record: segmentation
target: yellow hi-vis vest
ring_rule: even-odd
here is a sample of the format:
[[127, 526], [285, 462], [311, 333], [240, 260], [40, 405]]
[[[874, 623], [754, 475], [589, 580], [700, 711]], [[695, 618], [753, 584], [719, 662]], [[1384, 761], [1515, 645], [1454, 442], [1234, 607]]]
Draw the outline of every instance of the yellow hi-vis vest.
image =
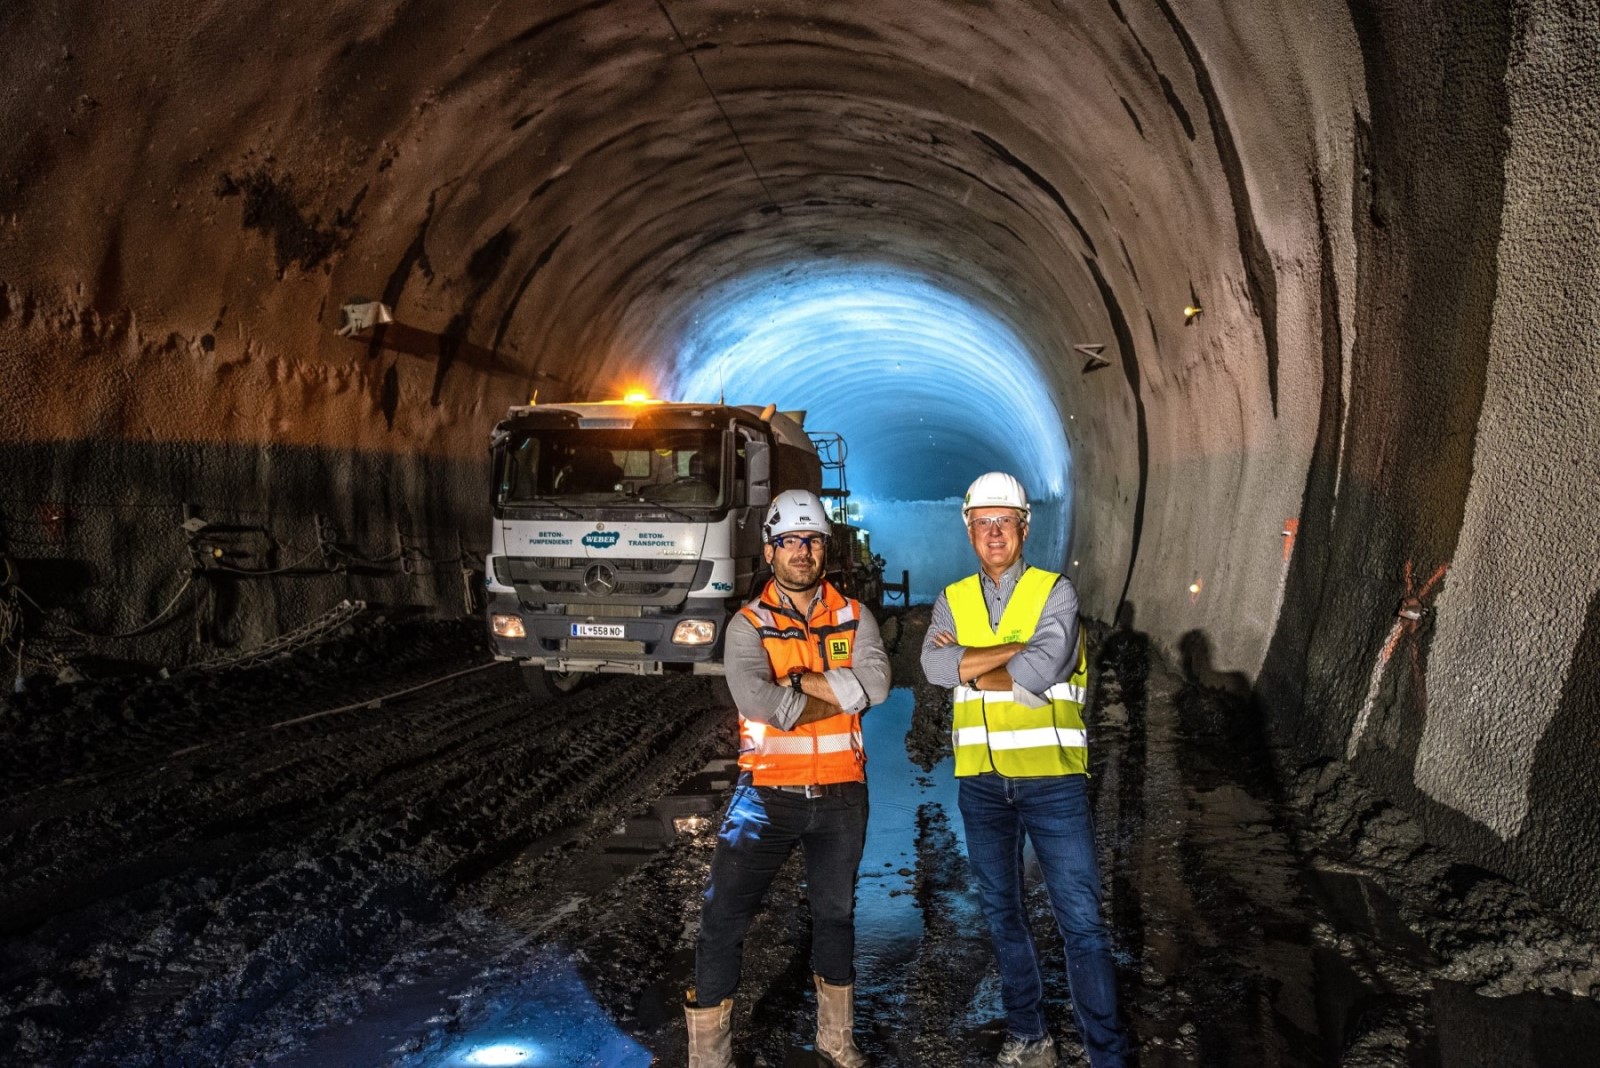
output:
[[[1036, 709], [1013, 701], [1011, 691], [982, 691], [959, 684], [954, 688], [952, 738], [957, 778], [993, 772], [1009, 778], [1022, 778], [1088, 774], [1087, 734], [1082, 714], [1087, 697], [1087, 662], [1085, 641], [1080, 627], [1076, 666], [1068, 678], [1051, 685], [1043, 696], [1048, 703]], [[1003, 613], [998, 630], [990, 626], [979, 574], [949, 585], [944, 592], [955, 624], [957, 642], [964, 647], [986, 647], [1029, 640], [1037, 627], [1048, 597], [1060, 575], [1029, 566], [1020, 577]]]

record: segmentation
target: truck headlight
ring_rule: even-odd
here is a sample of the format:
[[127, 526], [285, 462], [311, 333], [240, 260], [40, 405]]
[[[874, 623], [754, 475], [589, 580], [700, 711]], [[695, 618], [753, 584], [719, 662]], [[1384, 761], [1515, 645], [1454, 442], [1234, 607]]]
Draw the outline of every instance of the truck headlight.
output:
[[526, 633], [522, 618], [516, 615], [493, 614], [491, 618], [491, 625], [494, 635], [505, 638], [526, 638]]
[[709, 620], [685, 619], [677, 623], [673, 631], [672, 640], [674, 644], [688, 646], [697, 646], [709, 644], [713, 641], [716, 631], [715, 624]]

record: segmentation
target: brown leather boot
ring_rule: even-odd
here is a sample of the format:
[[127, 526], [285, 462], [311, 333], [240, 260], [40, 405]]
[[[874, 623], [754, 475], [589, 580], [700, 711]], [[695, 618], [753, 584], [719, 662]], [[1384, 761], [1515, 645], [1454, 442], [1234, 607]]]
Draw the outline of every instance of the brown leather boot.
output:
[[817, 992], [818, 1020], [815, 1050], [830, 1064], [838, 1068], [867, 1068], [873, 1062], [856, 1047], [853, 1037], [853, 984], [837, 985], [827, 983], [821, 976], [813, 975]]
[[731, 1019], [734, 1003], [731, 997], [714, 1006], [703, 1008], [697, 1007], [692, 995], [684, 1004], [688, 1036], [688, 1068], [733, 1068], [731, 1041]]

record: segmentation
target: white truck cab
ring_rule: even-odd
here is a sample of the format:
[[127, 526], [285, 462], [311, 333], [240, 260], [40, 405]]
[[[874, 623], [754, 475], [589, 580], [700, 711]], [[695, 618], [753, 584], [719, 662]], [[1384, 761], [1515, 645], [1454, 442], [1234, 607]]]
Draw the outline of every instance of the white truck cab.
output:
[[753, 407], [633, 399], [629, 401], [531, 405], [512, 408], [491, 434], [493, 530], [486, 570], [488, 631], [496, 657], [523, 662], [530, 689], [543, 696], [570, 688], [588, 672], [659, 674], [670, 670], [722, 675], [722, 639], [728, 619], [753, 594], [762, 562], [762, 511], [776, 493], [792, 488], [820, 489], [821, 466], [800, 414]]

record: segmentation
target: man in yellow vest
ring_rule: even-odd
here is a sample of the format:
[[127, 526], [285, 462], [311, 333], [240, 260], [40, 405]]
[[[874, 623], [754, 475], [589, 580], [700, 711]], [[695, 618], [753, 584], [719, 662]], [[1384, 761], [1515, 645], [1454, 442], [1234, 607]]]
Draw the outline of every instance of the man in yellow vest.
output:
[[953, 690], [952, 745], [968, 854], [996, 953], [1009, 1034], [995, 1063], [1003, 1068], [1041, 1068], [1058, 1063], [1041, 1005], [1042, 984], [1023, 894], [1023, 839], [1032, 841], [1057, 924], [1065, 943], [1068, 980], [1077, 1027], [1093, 1068], [1122, 1068], [1127, 1043], [1118, 1016], [1110, 941], [1101, 916], [1102, 891], [1087, 789], [1087, 738], [1082, 714], [1087, 694], [1087, 664], [1074, 587], [1066, 577], [1026, 565], [1022, 558], [1031, 511], [1023, 486], [1010, 474], [992, 472], [979, 477], [967, 491], [962, 512], [981, 572], [947, 587], [936, 601], [920, 659], [929, 682]]
[[785, 491], [772, 500], [764, 526], [765, 558], [774, 573], [762, 593], [730, 621], [725, 640], [726, 679], [739, 711], [741, 773], [719, 834], [705, 890], [695, 957], [695, 984], [686, 1003], [690, 1068], [730, 1068], [733, 995], [740, 979], [743, 940], [773, 878], [797, 845], [802, 849], [813, 930], [810, 960], [819, 1008], [815, 1051], [835, 1068], [861, 1068], [871, 1063], [853, 1040], [854, 899], [857, 873], [864, 845], [868, 805], [860, 716], [870, 706], [884, 701], [890, 689], [889, 665], [876, 622], [858, 601], [845, 597], [823, 578], [829, 520], [818, 497], [807, 491]]

